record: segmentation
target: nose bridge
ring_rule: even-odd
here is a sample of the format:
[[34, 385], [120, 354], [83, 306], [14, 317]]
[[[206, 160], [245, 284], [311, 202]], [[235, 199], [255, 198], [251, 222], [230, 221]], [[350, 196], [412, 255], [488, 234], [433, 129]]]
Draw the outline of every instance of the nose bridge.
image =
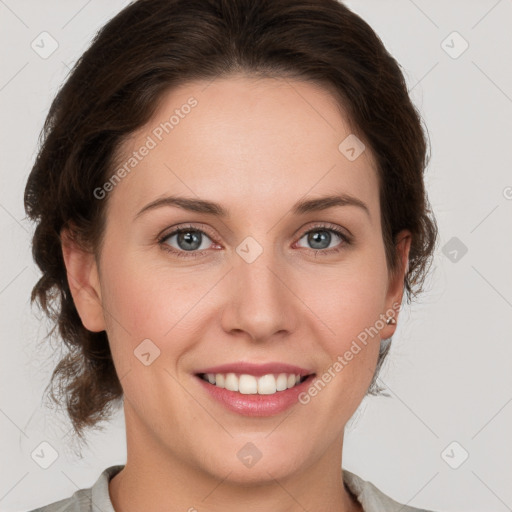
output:
[[[286, 286], [287, 278], [284, 265], [279, 259], [279, 251], [273, 250], [271, 242], [264, 246], [251, 237], [247, 237], [236, 249], [237, 255], [231, 275], [233, 282], [232, 294], [229, 306], [233, 314], [228, 316], [231, 320], [224, 328], [244, 330], [255, 339], [264, 339], [283, 329], [290, 330], [292, 326], [293, 295]], [[266, 241], [270, 241], [272, 237], [268, 235]]]

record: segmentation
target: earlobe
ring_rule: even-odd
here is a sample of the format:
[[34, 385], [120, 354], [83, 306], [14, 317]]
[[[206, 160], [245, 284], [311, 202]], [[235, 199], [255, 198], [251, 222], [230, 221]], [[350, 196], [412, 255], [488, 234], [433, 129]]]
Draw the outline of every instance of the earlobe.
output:
[[105, 322], [104, 318], [100, 283], [98, 270], [94, 254], [81, 248], [72, 238], [66, 228], [61, 231], [61, 245], [67, 276], [68, 283], [73, 299], [75, 306], [85, 328], [93, 332], [100, 332], [105, 330]]

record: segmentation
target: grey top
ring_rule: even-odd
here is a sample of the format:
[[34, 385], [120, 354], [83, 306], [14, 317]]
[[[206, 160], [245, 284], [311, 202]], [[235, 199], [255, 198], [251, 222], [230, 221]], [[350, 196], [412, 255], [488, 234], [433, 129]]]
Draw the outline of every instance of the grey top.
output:
[[[107, 468], [102, 472], [94, 484], [89, 488], [77, 490], [72, 496], [33, 510], [29, 512], [115, 512], [109, 494], [109, 480], [125, 467], [122, 465], [115, 465]], [[371, 483], [348, 471], [343, 469], [344, 482], [348, 488], [356, 497], [361, 504], [365, 512], [433, 512], [428, 510], [415, 508], [398, 503], [386, 495]]]

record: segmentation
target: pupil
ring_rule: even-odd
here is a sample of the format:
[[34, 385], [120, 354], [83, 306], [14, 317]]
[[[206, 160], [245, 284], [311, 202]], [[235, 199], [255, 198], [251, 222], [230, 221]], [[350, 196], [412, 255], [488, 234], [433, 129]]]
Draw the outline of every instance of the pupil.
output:
[[[325, 248], [329, 246], [331, 235], [328, 231], [317, 231], [312, 234], [309, 235], [309, 242], [315, 249]], [[321, 246], [323, 241], [324, 243], [327, 239], [327, 245], [324, 247]], [[321, 244], [318, 247], [317, 244]]]
[[[194, 250], [200, 247], [200, 237], [198, 233], [193, 231], [185, 231], [178, 234], [178, 243], [181, 249], [186, 250]], [[187, 246], [187, 244], [192, 244], [192, 246]]]

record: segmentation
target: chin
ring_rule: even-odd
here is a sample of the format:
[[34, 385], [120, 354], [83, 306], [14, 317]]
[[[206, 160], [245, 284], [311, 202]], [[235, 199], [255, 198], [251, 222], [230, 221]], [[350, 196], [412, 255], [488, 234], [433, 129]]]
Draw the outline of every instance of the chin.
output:
[[299, 453], [295, 454], [281, 445], [275, 449], [270, 446], [262, 447], [263, 442], [259, 443], [260, 449], [256, 447], [256, 443], [249, 441], [234, 451], [232, 457], [226, 458], [226, 452], [219, 454], [212, 454], [212, 465], [206, 470], [217, 479], [223, 479], [234, 484], [245, 485], [258, 485], [272, 482], [286, 478], [298, 472], [307, 462], [303, 459], [304, 449]]

